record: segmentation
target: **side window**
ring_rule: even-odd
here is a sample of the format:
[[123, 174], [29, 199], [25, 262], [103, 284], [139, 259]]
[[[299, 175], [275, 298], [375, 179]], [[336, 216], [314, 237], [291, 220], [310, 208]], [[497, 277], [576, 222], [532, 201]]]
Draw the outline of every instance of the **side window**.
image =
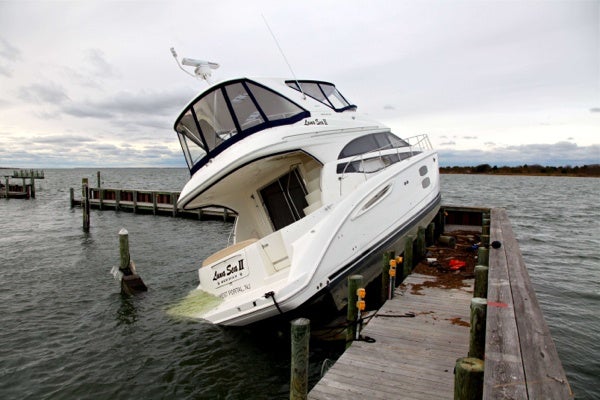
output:
[[252, 99], [244, 87], [241, 83], [238, 83], [227, 86], [225, 89], [234, 111], [236, 117], [242, 131], [265, 122], [256, 107]]
[[304, 110], [288, 100], [266, 89], [254, 84], [248, 82], [247, 85], [254, 96], [259, 106], [270, 122], [291, 117], [304, 112]]

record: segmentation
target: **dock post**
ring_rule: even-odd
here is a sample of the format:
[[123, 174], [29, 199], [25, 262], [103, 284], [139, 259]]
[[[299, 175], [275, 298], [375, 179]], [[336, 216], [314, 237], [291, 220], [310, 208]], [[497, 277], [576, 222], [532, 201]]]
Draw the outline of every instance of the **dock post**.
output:
[[490, 243], [490, 237], [491, 236], [482, 234], [480, 237], [481, 245], [484, 247], [488, 247]]
[[157, 213], [158, 206], [157, 199], [157, 192], [152, 191], [153, 210], [153, 215], [156, 215]]
[[484, 362], [480, 359], [468, 357], [463, 358], [459, 358], [456, 362], [454, 371], [455, 375], [454, 396], [454, 400], [480, 400], [483, 396], [483, 388]]
[[88, 178], [82, 178], [82, 205], [83, 225], [83, 229], [85, 232], [89, 232], [90, 224], [90, 206], [89, 195]]
[[388, 295], [390, 286], [390, 281], [389, 268], [390, 260], [394, 257], [388, 252], [384, 252], [382, 259], [382, 265], [381, 296], [381, 303], [384, 303], [388, 299]]
[[389, 272], [388, 270], [389, 278], [389, 282], [388, 299], [392, 300], [391, 299], [395, 296], [394, 295], [396, 276], [396, 272], [397, 262], [396, 260], [393, 256], [392, 258], [389, 262]]
[[31, 172], [30, 181], [31, 189], [30, 196], [33, 198], [35, 198], [35, 179], [33, 173], [33, 169]]
[[5, 178], [5, 196], [7, 200], [9, 197], [9, 178], [7, 175]]
[[426, 232], [425, 243], [426, 241], [426, 246], [431, 246], [434, 244], [435, 240], [435, 224], [436, 223], [432, 222], [427, 226]]
[[119, 232], [119, 243], [120, 263], [119, 270], [123, 275], [121, 281], [121, 294], [133, 295], [139, 292], [147, 291], [147, 288], [139, 275], [137, 275], [135, 268], [135, 264], [131, 261], [129, 248], [128, 231], [123, 227]]
[[177, 216], [177, 198], [176, 200], [177, 194], [174, 192], [172, 192], [171, 195], [171, 202], [173, 207], [172, 212], [172, 216], [175, 217]]
[[115, 211], [120, 210], [121, 193], [121, 189], [115, 189]]
[[484, 359], [485, 344], [486, 326], [487, 299], [476, 297], [471, 300], [470, 333], [468, 356], [481, 359]]
[[481, 265], [489, 266], [489, 249], [485, 247], [479, 247], [478, 250], [478, 264]]
[[73, 208], [74, 206], [75, 201], [74, 198], [74, 189], [72, 188], [70, 188], [70, 208]]
[[363, 279], [362, 275], [353, 275], [348, 277], [348, 294], [347, 317], [348, 328], [346, 337], [347, 345], [355, 339], [358, 329], [358, 325], [357, 327], [358, 320], [357, 316], [358, 312], [357, 303], [358, 298], [357, 291], [362, 285], [362, 281]]
[[133, 190], [132, 192], [133, 208], [133, 213], [137, 213], [137, 202], [138, 194], [137, 190]]
[[290, 400], [303, 400], [307, 399], [308, 387], [309, 344], [310, 338], [310, 320], [305, 318], [299, 318], [291, 321], [291, 366], [290, 389]]
[[419, 261], [425, 256], [426, 252], [426, 235], [425, 228], [421, 226], [418, 227], [418, 228], [416, 240], [416, 250], [417, 250], [415, 255], [416, 260]]
[[474, 297], [487, 298], [488, 278], [488, 273], [489, 267], [484, 265], [476, 265], [474, 269], [475, 280], [474, 283]]
[[99, 203], [99, 209], [102, 210], [103, 210], [103, 205], [105, 192], [104, 189], [99, 187], [98, 189]]
[[101, 172], [99, 171], [97, 171], [97, 186], [100, 190], [101, 186]]
[[414, 236], [408, 235], [405, 242], [403, 260], [403, 279], [407, 276], [412, 272], [413, 262], [413, 246]]

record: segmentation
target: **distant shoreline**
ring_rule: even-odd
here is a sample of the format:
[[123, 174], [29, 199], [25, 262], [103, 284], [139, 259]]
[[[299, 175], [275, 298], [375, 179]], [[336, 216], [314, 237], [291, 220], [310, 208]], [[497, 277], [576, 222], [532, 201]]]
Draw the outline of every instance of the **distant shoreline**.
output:
[[485, 175], [505, 175], [528, 176], [553, 176], [576, 177], [600, 177], [600, 164], [587, 165], [571, 167], [572, 166], [562, 166], [556, 167], [552, 166], [530, 165], [525, 165], [514, 167], [502, 166], [504, 167], [491, 166], [488, 164], [483, 164], [476, 166], [472, 166], [460, 167], [456, 166], [450, 167], [440, 167], [440, 174], [462, 174]]

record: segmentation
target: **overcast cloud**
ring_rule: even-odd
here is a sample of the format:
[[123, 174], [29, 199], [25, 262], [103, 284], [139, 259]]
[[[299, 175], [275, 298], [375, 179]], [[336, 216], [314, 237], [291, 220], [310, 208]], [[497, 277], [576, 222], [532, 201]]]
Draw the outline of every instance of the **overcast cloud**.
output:
[[565, 165], [600, 164], [600, 0], [494, 2], [490, 1], [307, 1], [292, 3], [276, 1], [121, 1], [34, 1], [0, 0], [0, 166], [29, 167], [185, 166], [172, 125], [179, 111], [205, 86], [180, 72], [168, 49], [174, 46], [181, 56], [206, 59], [222, 64], [214, 79], [242, 76], [292, 76], [260, 15], [267, 19], [298, 78], [332, 81], [363, 112], [389, 125], [400, 137], [426, 133], [440, 153], [441, 165], [513, 165], [524, 164]]

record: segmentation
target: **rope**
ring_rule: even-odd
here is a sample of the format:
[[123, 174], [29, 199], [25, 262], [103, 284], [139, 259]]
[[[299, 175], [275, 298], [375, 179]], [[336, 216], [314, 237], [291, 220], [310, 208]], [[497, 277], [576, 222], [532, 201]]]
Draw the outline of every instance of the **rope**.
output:
[[275, 298], [275, 294], [274, 291], [271, 291], [264, 294], [265, 299], [266, 298], [272, 298], [273, 301], [276, 307], [280, 314], [283, 314], [283, 312], [277, 302]]

